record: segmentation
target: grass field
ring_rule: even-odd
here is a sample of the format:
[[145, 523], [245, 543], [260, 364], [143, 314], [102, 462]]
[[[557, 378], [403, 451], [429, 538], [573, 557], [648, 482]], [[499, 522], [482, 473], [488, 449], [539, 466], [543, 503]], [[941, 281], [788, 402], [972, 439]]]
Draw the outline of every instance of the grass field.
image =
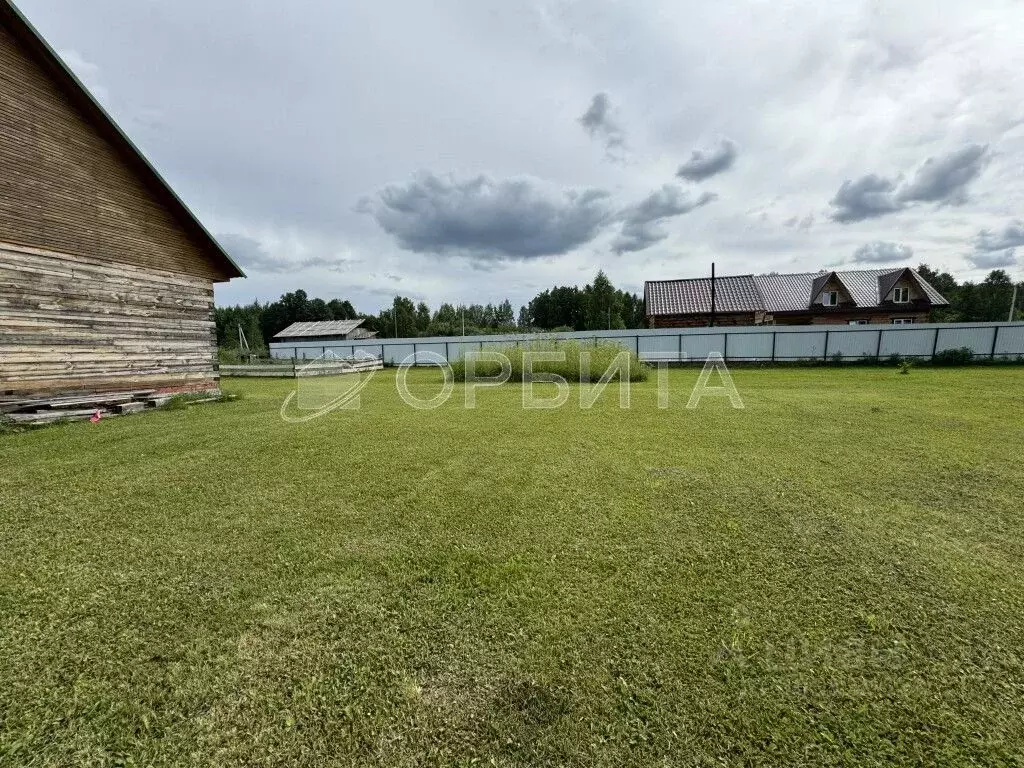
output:
[[[1024, 763], [1024, 369], [856, 369], [734, 370], [746, 409], [734, 410], [720, 397], [683, 409], [697, 370], [672, 371], [670, 410], [655, 408], [655, 378], [633, 387], [633, 409], [622, 412], [610, 391], [590, 410], [522, 411], [518, 385], [482, 391], [474, 411], [462, 410], [460, 392], [440, 410], [416, 411], [401, 404], [388, 371], [363, 390], [361, 410], [341, 410], [305, 424], [286, 424], [277, 413], [292, 381], [226, 381], [244, 400], [0, 436], [0, 765], [530, 765], [628, 766], [753, 765], [1001, 765]], [[438, 390], [436, 371], [416, 371], [412, 389], [426, 398]]]

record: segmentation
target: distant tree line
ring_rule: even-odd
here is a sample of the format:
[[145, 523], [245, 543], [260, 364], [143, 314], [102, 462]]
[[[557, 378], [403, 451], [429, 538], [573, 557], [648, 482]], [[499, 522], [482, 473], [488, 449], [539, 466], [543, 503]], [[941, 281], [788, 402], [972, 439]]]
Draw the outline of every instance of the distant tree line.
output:
[[639, 328], [644, 326], [644, 310], [642, 297], [615, 289], [603, 271], [599, 271], [591, 284], [582, 287], [555, 287], [539, 294], [516, 313], [508, 298], [500, 303], [457, 305], [443, 303], [433, 312], [425, 302], [416, 303], [408, 297], [396, 296], [391, 307], [375, 315], [358, 313], [349, 301], [312, 299], [302, 290], [287, 293], [275, 302], [216, 308], [215, 314], [218, 345], [223, 349], [236, 349], [240, 347], [239, 326], [253, 352], [264, 352], [274, 336], [294, 322], [364, 319], [363, 327], [382, 338], [475, 335], [563, 330], [588, 330], [614, 328]]
[[[980, 283], [969, 282], [958, 283], [950, 273], [936, 271], [923, 264], [917, 268], [918, 273], [941, 293], [950, 303], [950, 307], [933, 310], [931, 320], [935, 322], [986, 322], [1007, 321], [1014, 292], [1014, 283], [1006, 271], [999, 269], [994, 270]], [[1024, 282], [1017, 285], [1017, 299], [1013, 320], [1024, 320]]]
[[[417, 303], [408, 297], [396, 296], [391, 307], [376, 315], [360, 314], [348, 300], [310, 298], [302, 289], [285, 294], [275, 302], [215, 308], [217, 339], [221, 349], [238, 349], [240, 327], [254, 353], [263, 353], [273, 336], [294, 322], [363, 319], [366, 330], [375, 331], [380, 338], [475, 335], [503, 333], [641, 328], [645, 326], [643, 298], [615, 288], [603, 271], [599, 271], [591, 283], [581, 288], [576, 286], [557, 286], [541, 292], [515, 313], [508, 298], [499, 304], [440, 305], [435, 312], [424, 302]], [[951, 307], [934, 310], [932, 320], [939, 322], [986, 322], [1007, 320], [1015, 284], [1004, 270], [994, 270], [980, 283], [958, 283], [951, 274], [934, 270], [923, 264], [918, 267], [919, 273], [948, 299]], [[1020, 284], [1015, 319], [1024, 320], [1024, 284]]]

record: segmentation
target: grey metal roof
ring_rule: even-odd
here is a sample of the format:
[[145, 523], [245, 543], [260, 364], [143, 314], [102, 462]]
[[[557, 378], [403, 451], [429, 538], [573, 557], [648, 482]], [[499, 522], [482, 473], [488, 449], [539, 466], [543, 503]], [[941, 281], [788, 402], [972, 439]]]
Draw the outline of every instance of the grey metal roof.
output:
[[[820, 291], [830, 275], [834, 274], [850, 294], [858, 309], [877, 307], [888, 292], [883, 283], [892, 286], [905, 269], [919, 284], [933, 305], [944, 306], [949, 303], [913, 269], [903, 267], [896, 269], [881, 269], [716, 277], [716, 312], [746, 312], [763, 311], [774, 313], [807, 311], [815, 294]], [[645, 284], [646, 315], [710, 314], [710, 277], [678, 280], [650, 281]]]
[[292, 324], [274, 336], [274, 338], [288, 338], [334, 336], [343, 336], [352, 332], [364, 322], [361, 318], [354, 320], [332, 321], [297, 322]]
[[[678, 280], [650, 281], [645, 284], [645, 297], [648, 315], [701, 314], [708, 314], [711, 310], [711, 278], [695, 278]], [[763, 309], [763, 303], [752, 275], [715, 277], [716, 311], [721, 313], [758, 311]]]
[[[885, 277], [890, 288], [905, 269], [915, 278], [934, 305], [945, 305], [949, 302], [911, 268], [837, 271], [835, 275], [848, 290], [858, 309], [871, 308], [879, 306], [888, 290], [883, 293], [881, 284]], [[809, 307], [810, 285], [823, 273], [802, 273], [798, 274], [771, 274], [754, 276], [764, 300], [766, 311], [773, 313], [779, 312], [804, 311]]]

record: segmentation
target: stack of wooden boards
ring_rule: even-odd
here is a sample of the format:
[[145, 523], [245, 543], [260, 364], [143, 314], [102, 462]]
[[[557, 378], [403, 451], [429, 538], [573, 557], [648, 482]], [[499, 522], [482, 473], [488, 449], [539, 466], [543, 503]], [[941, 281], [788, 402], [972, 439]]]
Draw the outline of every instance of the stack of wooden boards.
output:
[[[49, 424], [61, 421], [75, 421], [91, 419], [98, 413], [101, 418], [130, 414], [165, 405], [175, 394], [159, 394], [156, 390], [135, 390], [137, 391], [27, 398], [0, 395], [0, 421], [7, 421], [19, 425], [33, 426]], [[189, 394], [187, 403], [211, 402], [219, 399], [220, 391], [212, 391], [199, 396]]]
[[379, 370], [383, 369], [383, 360], [379, 357], [338, 358], [334, 357], [320, 357], [315, 359], [305, 360], [280, 360], [276, 362], [253, 363], [238, 365], [220, 365], [219, 369], [221, 376], [244, 377], [261, 377], [298, 378], [314, 376], [328, 376]]

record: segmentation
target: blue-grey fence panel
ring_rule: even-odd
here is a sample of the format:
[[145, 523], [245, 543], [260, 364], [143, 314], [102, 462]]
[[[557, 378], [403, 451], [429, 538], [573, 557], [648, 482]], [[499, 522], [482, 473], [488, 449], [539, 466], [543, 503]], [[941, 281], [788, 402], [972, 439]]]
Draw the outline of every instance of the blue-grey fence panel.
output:
[[[359, 355], [363, 356], [368, 355], [380, 356], [383, 358], [385, 347], [383, 344], [362, 343], [364, 344], [358, 344], [348, 347], [352, 355]], [[346, 347], [342, 347], [343, 351]]]
[[997, 356], [1006, 356], [1013, 357], [1024, 356], [1024, 325], [1016, 326], [1003, 326], [999, 328], [999, 332], [996, 341], [994, 353]]
[[384, 350], [383, 361], [385, 365], [400, 365], [408, 360], [411, 363], [415, 350], [414, 343], [397, 343], [385, 345]]
[[793, 361], [809, 359], [822, 359], [825, 354], [826, 330], [813, 328], [807, 331], [795, 332], [789, 329], [777, 333], [775, 359], [779, 361]]
[[438, 363], [439, 358], [443, 360], [447, 360], [447, 351], [444, 343], [416, 343], [416, 363], [429, 365]]
[[726, 348], [725, 334], [720, 332], [706, 332], [698, 334], [682, 335], [683, 358], [691, 360], [702, 360], [712, 353], [725, 354]]
[[882, 336], [879, 351], [879, 357], [886, 358], [896, 355], [904, 357], [927, 357], [931, 355], [934, 342], [934, 330], [915, 326], [891, 326], [882, 330]]
[[940, 329], [936, 353], [951, 349], [968, 348], [977, 355], [991, 355], [993, 341], [996, 330], [993, 326], [987, 327], [955, 328]]
[[638, 340], [638, 335], [632, 336], [595, 336], [593, 340], [594, 344], [615, 344], [635, 353], [637, 352]]
[[770, 331], [766, 332], [745, 332], [737, 331], [728, 334], [728, 360], [745, 361], [771, 360], [772, 356], [774, 334]]
[[503, 339], [494, 339], [485, 341], [478, 345], [480, 349], [493, 352], [502, 352], [503, 350], [515, 347], [517, 343], [515, 340]]
[[478, 343], [464, 342], [458, 340], [448, 341], [448, 360], [452, 362], [463, 358], [466, 353], [479, 349]]
[[348, 346], [338, 346], [331, 344], [325, 346], [324, 354], [326, 359], [344, 359], [352, 357], [354, 354], [354, 347], [350, 345]]
[[656, 336], [640, 335], [638, 356], [645, 360], [678, 360], [680, 349], [680, 335], [660, 335]]
[[874, 356], [877, 351], [878, 330], [864, 329], [866, 330], [843, 330], [830, 332], [827, 354], [831, 357], [839, 354], [843, 359], [859, 359]]

